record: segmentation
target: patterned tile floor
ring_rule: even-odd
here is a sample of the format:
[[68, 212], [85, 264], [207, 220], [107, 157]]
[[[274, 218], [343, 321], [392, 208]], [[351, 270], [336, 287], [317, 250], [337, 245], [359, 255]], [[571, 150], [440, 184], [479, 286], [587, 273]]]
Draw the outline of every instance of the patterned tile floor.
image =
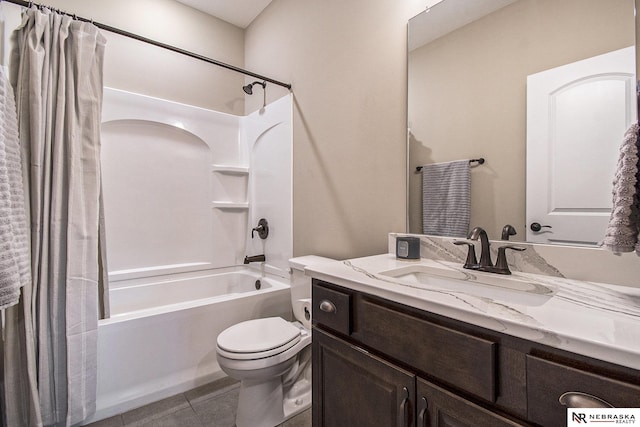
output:
[[[236, 408], [239, 391], [239, 383], [228, 377], [197, 388], [101, 421], [87, 425], [93, 427], [121, 427], [128, 426], [171, 427], [199, 427], [204, 426], [227, 427], [235, 427]], [[311, 427], [311, 411], [309, 409], [277, 427]]]

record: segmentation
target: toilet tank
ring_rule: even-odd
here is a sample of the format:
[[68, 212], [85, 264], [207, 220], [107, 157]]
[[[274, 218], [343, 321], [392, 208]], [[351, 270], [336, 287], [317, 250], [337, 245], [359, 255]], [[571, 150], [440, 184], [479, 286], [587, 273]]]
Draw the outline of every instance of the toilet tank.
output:
[[[299, 321], [307, 328], [311, 327], [310, 317], [311, 289], [311, 277], [304, 275], [304, 268], [311, 265], [315, 265], [320, 263], [335, 262], [335, 260], [315, 255], [308, 255], [306, 256], [297, 257], [289, 259], [289, 264], [292, 272], [291, 279], [291, 297], [294, 317]], [[307, 309], [307, 313], [305, 313], [305, 306]]]

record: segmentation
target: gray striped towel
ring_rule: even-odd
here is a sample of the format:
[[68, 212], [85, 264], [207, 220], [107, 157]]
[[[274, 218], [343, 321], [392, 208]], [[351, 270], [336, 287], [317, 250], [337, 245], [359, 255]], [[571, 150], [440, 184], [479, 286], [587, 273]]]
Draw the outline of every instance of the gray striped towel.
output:
[[461, 237], [466, 237], [469, 231], [470, 213], [470, 170], [469, 159], [451, 162], [430, 164], [422, 167], [423, 207], [423, 233], [427, 235]]

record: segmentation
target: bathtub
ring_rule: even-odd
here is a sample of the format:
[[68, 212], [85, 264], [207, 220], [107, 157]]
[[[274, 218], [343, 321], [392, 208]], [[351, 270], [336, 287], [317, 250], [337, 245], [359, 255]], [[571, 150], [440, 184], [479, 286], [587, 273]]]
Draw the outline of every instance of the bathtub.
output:
[[99, 321], [98, 332], [97, 400], [96, 414], [84, 423], [96, 421], [193, 388], [225, 376], [216, 361], [216, 336], [226, 328], [241, 321], [268, 316], [278, 316], [291, 319], [290, 285], [288, 279], [261, 273], [250, 268], [234, 267], [208, 271], [126, 281], [113, 283], [110, 290], [111, 318]]

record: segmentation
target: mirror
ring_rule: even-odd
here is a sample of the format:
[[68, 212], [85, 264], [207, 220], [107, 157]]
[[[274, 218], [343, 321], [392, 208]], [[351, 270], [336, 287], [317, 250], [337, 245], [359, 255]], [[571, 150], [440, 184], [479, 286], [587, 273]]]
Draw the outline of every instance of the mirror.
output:
[[[527, 76], [635, 45], [634, 0], [465, 0], [445, 0], [408, 21], [408, 232], [422, 234], [422, 176], [415, 168], [427, 164], [458, 160], [484, 158], [487, 162], [471, 166], [471, 200], [470, 227], [481, 226], [486, 229], [492, 239], [499, 239], [505, 224], [512, 224], [518, 233], [510, 239], [524, 241], [527, 237], [526, 199], [527, 141]], [[615, 160], [622, 138], [622, 133], [618, 139], [609, 142]], [[611, 183], [612, 175], [600, 177], [604, 182]], [[572, 180], [578, 185], [582, 178], [576, 175]], [[576, 152], [576, 162], [581, 162], [581, 154]]]

